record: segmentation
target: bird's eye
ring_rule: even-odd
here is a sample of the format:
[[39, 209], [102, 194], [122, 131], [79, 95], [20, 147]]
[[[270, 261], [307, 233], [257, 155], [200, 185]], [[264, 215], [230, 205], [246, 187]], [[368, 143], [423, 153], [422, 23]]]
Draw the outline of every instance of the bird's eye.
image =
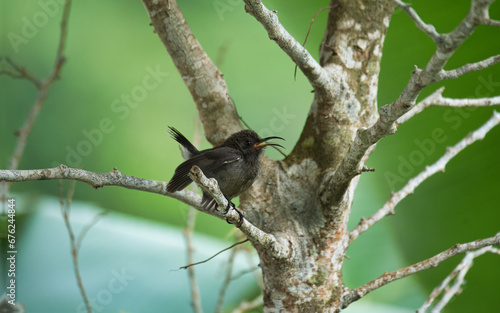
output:
[[245, 144], [248, 146], [251, 146], [251, 144], [250, 140], [246, 140]]

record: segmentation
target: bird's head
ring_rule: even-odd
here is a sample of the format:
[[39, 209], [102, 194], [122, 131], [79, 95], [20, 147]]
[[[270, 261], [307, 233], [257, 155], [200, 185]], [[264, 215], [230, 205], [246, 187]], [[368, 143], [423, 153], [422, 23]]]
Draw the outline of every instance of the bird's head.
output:
[[223, 144], [225, 146], [241, 150], [244, 153], [256, 153], [257, 155], [261, 153], [263, 148], [267, 146], [274, 146], [284, 148], [282, 145], [275, 143], [269, 143], [266, 141], [273, 139], [279, 139], [284, 140], [283, 138], [275, 136], [268, 137], [264, 138], [260, 138], [256, 132], [252, 130], [243, 130], [233, 134], [228, 138], [227, 138]]

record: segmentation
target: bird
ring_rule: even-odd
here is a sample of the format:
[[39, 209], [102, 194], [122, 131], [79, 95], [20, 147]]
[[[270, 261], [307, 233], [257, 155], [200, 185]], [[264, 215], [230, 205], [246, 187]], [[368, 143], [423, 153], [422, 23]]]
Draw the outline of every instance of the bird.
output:
[[[258, 134], [252, 130], [242, 130], [231, 135], [221, 144], [213, 148], [200, 151], [183, 135], [176, 128], [168, 126], [168, 132], [173, 139], [177, 141], [181, 146], [181, 151], [183, 156], [186, 160], [177, 167], [171, 179], [167, 185], [167, 191], [171, 193], [182, 190], [192, 183], [192, 179], [188, 175], [192, 167], [196, 165], [202, 170], [206, 177], [216, 179], [221, 191], [228, 200], [229, 204], [235, 209], [231, 199], [238, 196], [249, 188], [255, 181], [259, 173], [261, 166], [260, 156], [264, 147], [271, 146], [285, 148], [281, 145], [276, 143], [268, 143], [267, 141], [273, 139], [285, 140], [281, 137], [273, 136], [264, 138], [260, 138]], [[211, 195], [204, 191], [201, 203], [202, 207], [208, 210], [214, 207], [217, 210], [217, 204]], [[240, 217], [239, 227], [243, 221], [243, 215], [237, 210]]]

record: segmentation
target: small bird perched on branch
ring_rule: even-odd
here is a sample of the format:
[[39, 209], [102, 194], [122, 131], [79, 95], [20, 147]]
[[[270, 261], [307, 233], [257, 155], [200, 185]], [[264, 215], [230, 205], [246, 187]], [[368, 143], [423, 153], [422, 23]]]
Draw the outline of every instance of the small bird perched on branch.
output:
[[[256, 179], [261, 166], [260, 158], [263, 148], [270, 146], [284, 147], [278, 144], [265, 142], [271, 139], [279, 139], [284, 140], [283, 138], [274, 136], [264, 138], [260, 138], [257, 133], [252, 130], [243, 130], [233, 134], [229, 137], [220, 145], [213, 148], [200, 151], [175, 128], [169, 127], [168, 133], [172, 136], [173, 139], [180, 143], [183, 156], [186, 160], [176, 168], [175, 172], [167, 186], [167, 191], [172, 193], [183, 189], [189, 185], [192, 181], [188, 174], [194, 165], [198, 166], [208, 178], [215, 178], [221, 191], [229, 201], [233, 198], [239, 195], [248, 189]], [[210, 209], [218, 206], [212, 196], [204, 191], [201, 204], [206, 209]], [[239, 228], [243, 220], [241, 213], [237, 211], [240, 215], [240, 219]]]

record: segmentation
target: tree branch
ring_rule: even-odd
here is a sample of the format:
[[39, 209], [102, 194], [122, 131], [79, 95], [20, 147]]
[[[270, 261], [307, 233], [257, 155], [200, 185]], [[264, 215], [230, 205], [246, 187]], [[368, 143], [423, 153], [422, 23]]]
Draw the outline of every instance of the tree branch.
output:
[[[194, 249], [193, 244], [192, 235], [194, 231], [194, 227], [196, 218], [196, 212], [193, 207], [189, 206], [188, 209], [186, 227], [183, 229], [186, 243], [187, 264], [193, 264], [193, 259]], [[200, 291], [197, 279], [195, 274], [194, 267], [189, 267], [187, 268], [191, 294], [193, 311], [196, 313], [203, 313], [201, 302]]]
[[[288, 257], [291, 252], [287, 242], [286, 243], [278, 241], [276, 237], [261, 230], [253, 225], [244, 218], [243, 219], [240, 229], [253, 244], [259, 244], [265, 246], [270, 253], [272, 253], [275, 258], [284, 259]], [[227, 208], [230, 204], [219, 188], [216, 180], [212, 178], [210, 179], [205, 176], [199, 167], [195, 166], [191, 169], [190, 176], [196, 184], [198, 184], [202, 189], [210, 194], [215, 200], [219, 208]], [[235, 224], [240, 222], [240, 216], [236, 210], [231, 206], [227, 213], [215, 211], [218, 212], [219, 217], [226, 218], [230, 223]]]
[[220, 290], [218, 299], [216, 307], [214, 311], [216, 313], [222, 313], [224, 298], [228, 287], [231, 281], [231, 277], [233, 269], [235, 258], [238, 251], [238, 250], [239, 249], [235, 248], [231, 251], [229, 258], [228, 259], [226, 275]]
[[436, 81], [440, 81], [444, 80], [455, 79], [465, 74], [481, 70], [494, 65], [500, 62], [500, 55], [496, 55], [481, 61], [464, 65], [456, 69], [447, 71], [443, 70], [436, 76]]
[[391, 282], [437, 266], [444, 261], [452, 257], [465, 252], [478, 249], [489, 246], [500, 245], [500, 233], [497, 233], [494, 237], [478, 240], [463, 244], [458, 244], [430, 258], [399, 270], [391, 272], [387, 272], [374, 280], [364, 285], [354, 289], [348, 290], [344, 293], [342, 300], [342, 308], [346, 307], [351, 303], [361, 298], [371, 292]]
[[61, 210], [68, 233], [70, 239], [71, 253], [75, 275], [78, 287], [82, 296], [87, 312], [88, 313], [92, 313], [92, 308], [89, 301], [84, 288], [79, 268], [78, 256], [79, 250], [79, 244], [77, 240], [75, 240], [75, 236], [70, 223], [69, 218], [69, 214], [72, 196], [73, 196], [75, 188], [75, 181], [71, 182], [67, 195], [65, 200], [62, 193], [63, 184], [61, 180], [59, 183], [58, 193], [60, 201]]
[[434, 25], [425, 23], [411, 6], [411, 4], [407, 3], [397, 0], [392, 0], [393, 3], [400, 8], [413, 20], [417, 27], [417, 28], [421, 30], [429, 36], [433, 41], [437, 43], [441, 39], [441, 35], [435, 29]]
[[220, 143], [231, 134], [242, 129], [234, 104], [229, 94], [227, 86], [223, 76], [204, 51], [189, 27], [175, 0], [142, 0], [145, 6], [156, 32], [166, 48], [196, 103], [199, 114], [204, 127], [207, 139], [213, 144]]
[[244, 0], [245, 4], [245, 10], [259, 21], [267, 31], [270, 39], [275, 41], [279, 46], [293, 61], [301, 70], [314, 88], [317, 95], [325, 99], [329, 102], [333, 102], [333, 95], [334, 85], [333, 81], [325, 70], [321, 66], [299, 42], [295, 40], [280, 23], [276, 11], [271, 11], [266, 8], [260, 0]]
[[[105, 186], [117, 186], [164, 195], [174, 198], [194, 207], [199, 211], [227, 220], [232, 223], [238, 223], [240, 216], [235, 209], [230, 209], [227, 213], [216, 210], [204, 210], [200, 205], [201, 201], [201, 197], [197, 194], [185, 189], [174, 193], [169, 193], [166, 188], [167, 183], [163, 182], [139, 178], [123, 174], [115, 168], [114, 170], [108, 173], [96, 173], [74, 168], [70, 168], [64, 165], [61, 165], [55, 168], [32, 170], [0, 170], [0, 181], [11, 182], [64, 179], [75, 180], [87, 183], [96, 189]], [[282, 259], [287, 258], [290, 252], [288, 242], [282, 242], [274, 236], [266, 233], [256, 227], [244, 218], [240, 230], [255, 244], [259, 244], [267, 248], [274, 257]], [[220, 209], [228, 207], [228, 201], [220, 190], [215, 179], [208, 179], [198, 167], [194, 166], [192, 170], [192, 179], [215, 199]]]
[[193, 263], [189, 263], [189, 264], [181, 267], [178, 269], [189, 269], [193, 267], [194, 266], [205, 263], [209, 261], [225, 251], [230, 250], [237, 246], [242, 244], [248, 241], [248, 239], [245, 239], [245, 240], [238, 242], [222, 250], [221, 250], [210, 257], [202, 261], [197, 262]]
[[[23, 67], [18, 65], [7, 57], [7, 60], [10, 64], [17, 72], [20, 78], [24, 78], [34, 83], [38, 90], [38, 94], [34, 104], [28, 114], [22, 128], [16, 132], [18, 139], [13, 154], [8, 163], [8, 169], [13, 170], [17, 169], [25, 149], [27, 140], [40, 111], [47, 97], [49, 89], [55, 80], [59, 78], [61, 70], [65, 60], [64, 54], [64, 50], [66, 43], [68, 22], [71, 5], [71, 0], [66, 0], [63, 10], [63, 13], [61, 23], [61, 31], [54, 66], [53, 64], [52, 70], [48, 77], [43, 81], [36, 78], [32, 75]], [[0, 186], [1, 200], [4, 202], [9, 192], [10, 184], [2, 183]]]
[[[187, 214], [186, 225], [183, 230], [185, 238], [186, 244], [186, 260], [188, 265], [194, 263], [193, 259], [194, 253], [193, 238], [194, 228], [195, 230], [196, 215], [197, 211], [191, 206], [189, 205]], [[201, 301], [201, 296], [198, 282], [196, 276], [194, 267], [188, 267], [187, 269], [190, 286], [192, 302], [192, 305], [194, 313], [203, 313], [203, 309]], [[200, 130], [201, 123], [198, 116], [197, 116], [194, 123], [194, 133], [192, 141], [193, 145], [198, 148], [201, 142], [202, 137]]]
[[500, 20], [492, 20], [491, 19], [487, 20], [484, 24], [490, 26], [500, 27]]
[[[29, 170], [0, 170], [0, 181], [11, 182], [33, 181], [40, 180], [54, 180], [61, 179], [81, 181], [88, 184], [96, 189], [106, 186], [118, 186], [130, 189], [144, 191], [168, 196], [177, 199], [202, 211], [199, 207], [201, 201], [201, 197], [193, 192], [187, 190], [183, 190], [175, 193], [167, 193], [166, 188], [167, 183], [163, 182], [139, 178], [123, 174], [116, 168], [112, 171], [108, 173], [96, 173], [74, 168], [70, 168], [62, 164], [56, 168]], [[211, 212], [205, 212], [214, 216]]]
[[[432, 303], [443, 292], [443, 296], [439, 302], [433, 308], [432, 312], [440, 312], [446, 306], [453, 296], [461, 292], [461, 287], [465, 282], [464, 280], [465, 276], [472, 266], [474, 258], [478, 257], [488, 252], [494, 253], [500, 255], [500, 250], [491, 246], [487, 246], [475, 251], [467, 252], [466, 255], [450, 274], [443, 281], [439, 286], [434, 289], [429, 297], [426, 301], [417, 311], [417, 313], [425, 313]], [[449, 286], [450, 282], [456, 277], [453, 285]]]
[[480, 98], [460, 99], [446, 98], [442, 96], [442, 94], [445, 88], [441, 87], [434, 92], [423, 100], [418, 103], [408, 112], [399, 118], [397, 121], [398, 124], [402, 124], [408, 121], [408, 120], [422, 112], [424, 110], [431, 106], [461, 107], [483, 107], [487, 106], [500, 105], [500, 96], [491, 97], [487, 98]]
[[13, 71], [10, 71], [3, 69], [0, 70], [0, 74], [5, 74], [13, 78], [20, 79], [25, 79], [33, 83], [37, 89], [41, 89], [42, 87], [42, 83], [39, 78], [38, 78], [29, 71], [24, 67], [18, 64], [9, 57], [5, 57], [5, 59], [10, 66], [12, 67]]
[[376, 223], [389, 214], [394, 214], [394, 209], [397, 204], [406, 197], [414, 192], [414, 191], [420, 184], [433, 175], [438, 172], [443, 172], [448, 162], [460, 152], [473, 143], [478, 140], [482, 140], [491, 129], [500, 123], [500, 113], [494, 111], [493, 115], [485, 124], [475, 131], [470, 133], [463, 139], [453, 147], [447, 149], [446, 153], [436, 162], [432, 165], [426, 167], [424, 171], [419, 174], [415, 177], [409, 180], [407, 184], [399, 191], [392, 194], [388, 202], [368, 219], [362, 219], [360, 223], [350, 232], [349, 241], [351, 243], [358, 237]]
[[263, 303], [263, 298], [261, 294], [254, 299], [248, 302], [247, 301], [243, 301], [239, 306], [232, 311], [232, 313], [242, 313], [247, 312], [247, 311], [258, 307], [262, 305]]
[[[379, 109], [379, 118], [375, 124], [368, 128], [360, 128], [356, 136], [342, 162], [336, 172], [329, 179], [328, 184], [335, 191], [337, 198], [341, 197], [349, 185], [352, 178], [359, 174], [363, 165], [361, 161], [368, 148], [376, 143], [384, 137], [394, 133], [396, 130], [396, 126], [395, 122], [415, 106], [415, 102], [422, 89], [435, 82], [446, 63], [453, 54], [472, 33], [477, 26], [488, 21], [488, 10], [493, 0], [473, 0], [470, 10], [464, 20], [449, 34], [440, 35], [441, 38], [437, 41], [437, 49], [423, 70], [416, 68], [412, 73], [409, 82], [396, 101], [390, 104], [384, 106]], [[399, 1], [394, 2], [401, 6], [405, 10], [405, 4]]]

